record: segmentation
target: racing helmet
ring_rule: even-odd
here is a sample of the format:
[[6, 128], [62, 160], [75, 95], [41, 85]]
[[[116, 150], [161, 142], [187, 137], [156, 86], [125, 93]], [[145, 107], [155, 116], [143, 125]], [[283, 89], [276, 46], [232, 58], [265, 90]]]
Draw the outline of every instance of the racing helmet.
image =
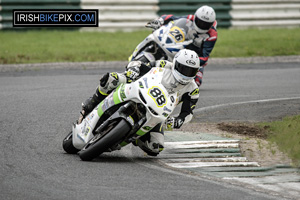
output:
[[197, 53], [191, 50], [185, 49], [181, 49], [175, 56], [173, 60], [173, 62], [172, 73], [176, 81], [178, 81], [180, 84], [185, 85], [191, 82], [194, 78], [200, 67], [200, 61], [198, 56]]
[[193, 25], [195, 29], [198, 33], [206, 33], [211, 27], [216, 19], [216, 14], [213, 8], [205, 5], [197, 9], [197, 10], [194, 15], [194, 18]]

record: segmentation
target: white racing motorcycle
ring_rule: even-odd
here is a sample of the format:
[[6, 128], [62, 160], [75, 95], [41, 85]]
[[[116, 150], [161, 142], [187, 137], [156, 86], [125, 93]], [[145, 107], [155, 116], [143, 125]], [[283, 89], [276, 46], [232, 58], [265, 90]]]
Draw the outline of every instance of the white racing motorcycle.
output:
[[129, 58], [129, 61], [138, 60], [142, 61], [142, 62], [146, 63], [157, 60], [167, 60], [172, 61], [176, 53], [180, 51], [181, 49], [185, 49], [185, 47], [193, 42], [193, 40], [186, 40], [187, 38], [188, 27], [186, 25], [186, 19], [180, 19], [175, 22], [171, 21], [166, 25], [162, 26], [144, 39], [140, 44], [138, 44], [133, 53]]
[[73, 125], [72, 130], [63, 141], [63, 148], [67, 153], [76, 154], [77, 152], [82, 160], [87, 161], [92, 160], [104, 152], [109, 152], [113, 150], [118, 150], [122, 147], [134, 141], [145, 134], [158, 124], [165, 121], [175, 108], [178, 100], [177, 93], [169, 94], [166, 89], [161, 83], [163, 75], [164, 69], [155, 67], [146, 74], [134, 82], [120, 85], [109, 95], [89, 114], [85, 117], [82, 123]]

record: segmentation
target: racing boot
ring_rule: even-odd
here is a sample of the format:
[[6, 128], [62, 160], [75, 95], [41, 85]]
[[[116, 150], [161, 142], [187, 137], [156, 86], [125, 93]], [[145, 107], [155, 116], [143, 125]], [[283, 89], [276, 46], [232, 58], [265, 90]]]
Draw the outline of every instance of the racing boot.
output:
[[145, 152], [150, 156], [157, 156], [164, 148], [164, 134], [162, 128], [162, 124], [158, 124], [157, 126], [152, 129], [152, 130], [133, 142], [133, 145], [138, 146]]
[[79, 125], [85, 117], [86, 116], [103, 100], [121, 83], [126, 83], [126, 79], [127, 80], [125, 75], [114, 72], [110, 73], [106, 73], [100, 80], [100, 83], [98, 88], [96, 90], [95, 94], [84, 102], [82, 105], [82, 111], [79, 113], [81, 114], [77, 122]]
[[82, 103], [82, 109], [80, 113], [80, 116], [77, 122], [77, 124], [80, 124], [85, 117], [103, 100], [104, 100], [107, 95], [101, 93], [98, 88], [97, 89], [94, 95], [86, 100], [86, 101]]

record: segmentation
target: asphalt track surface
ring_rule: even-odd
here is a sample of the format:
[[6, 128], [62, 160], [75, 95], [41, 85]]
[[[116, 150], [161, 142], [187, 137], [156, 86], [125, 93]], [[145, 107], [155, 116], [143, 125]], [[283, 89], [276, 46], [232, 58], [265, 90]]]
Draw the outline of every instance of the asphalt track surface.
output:
[[[104, 154], [92, 162], [82, 162], [78, 156], [65, 154], [61, 146], [62, 140], [71, 128], [71, 123], [76, 120], [81, 106], [81, 102], [94, 93], [100, 76], [105, 72], [112, 69], [76, 70], [52, 69], [54, 70], [38, 70], [0, 73], [0, 125], [1, 129], [0, 152], [0, 199], [145, 199], [235, 199], [239, 200], [278, 199], [284, 199], [280, 196], [274, 196], [266, 191], [256, 191], [250, 188], [216, 179], [210, 179], [166, 168], [158, 163], [158, 159], [145, 156], [141, 150], [130, 145], [120, 151]], [[206, 122], [237, 121], [251, 121], [279, 119], [288, 114], [300, 114], [300, 72], [299, 63], [288, 63], [282, 64], [271, 63], [267, 64], [245, 64], [230, 66], [212, 65], [206, 68], [194, 121]]]

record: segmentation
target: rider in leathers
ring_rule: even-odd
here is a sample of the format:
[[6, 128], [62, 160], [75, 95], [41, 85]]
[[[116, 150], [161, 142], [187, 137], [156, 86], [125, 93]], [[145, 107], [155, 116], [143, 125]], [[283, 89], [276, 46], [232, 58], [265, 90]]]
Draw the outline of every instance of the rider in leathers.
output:
[[[158, 67], [165, 68], [162, 84], [164, 85], [169, 93], [178, 92], [179, 102], [182, 102], [181, 113], [176, 117], [169, 117], [166, 122], [167, 128], [180, 128], [183, 124], [188, 122], [191, 120], [193, 113], [192, 111], [196, 104], [199, 97], [199, 89], [194, 79], [195, 76], [200, 66], [198, 55], [194, 51], [183, 49], [176, 54], [172, 63], [168, 61], [162, 60], [151, 63], [145, 64], [140, 61], [132, 61], [127, 65], [125, 73], [118, 73], [114, 72], [105, 74], [100, 80], [100, 84], [96, 90], [95, 94], [84, 102], [82, 106], [81, 116], [77, 123], [81, 123], [82, 119], [89, 113], [110, 93], [121, 83], [129, 83], [150, 71], [152, 67]], [[149, 155], [154, 156], [158, 155], [160, 151], [162, 151], [164, 147], [163, 124], [161, 123], [133, 143], [138, 146]]]
[[203, 6], [196, 10], [195, 15], [190, 15], [178, 17], [171, 15], [164, 15], [159, 18], [149, 22], [146, 25], [146, 27], [152, 28], [155, 30], [159, 28], [163, 25], [167, 24], [171, 21], [175, 21], [182, 18], [186, 19], [187, 27], [189, 27], [189, 30], [187, 34], [187, 40], [193, 40], [193, 43], [187, 46], [186, 45], [186, 49], [194, 50], [198, 55], [200, 60], [200, 65], [201, 67], [198, 72], [195, 79], [196, 82], [199, 88], [202, 82], [204, 67], [207, 63], [209, 57], [215, 45], [217, 38], [217, 31], [216, 27], [217, 27], [216, 15], [214, 9], [208, 6]]

